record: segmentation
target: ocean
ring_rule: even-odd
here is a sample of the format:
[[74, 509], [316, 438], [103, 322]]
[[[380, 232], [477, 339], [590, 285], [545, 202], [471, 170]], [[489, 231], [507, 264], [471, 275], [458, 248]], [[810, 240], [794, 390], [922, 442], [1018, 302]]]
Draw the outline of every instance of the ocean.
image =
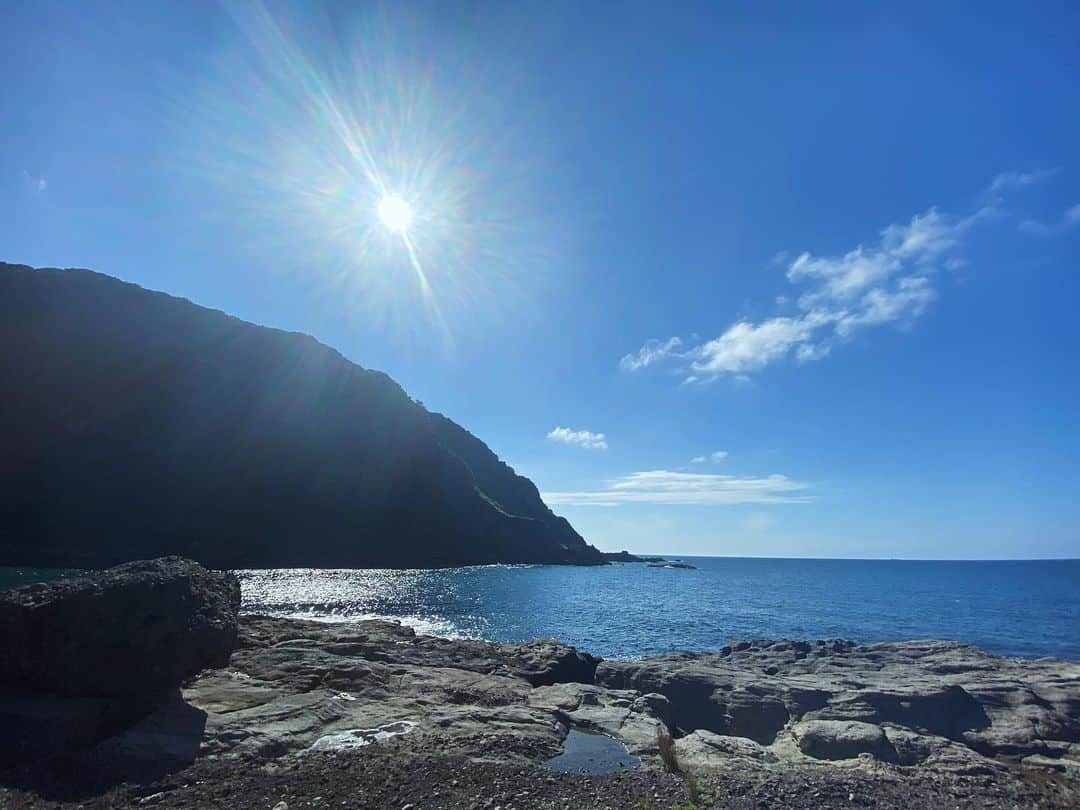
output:
[[[976, 562], [781, 559], [685, 557], [697, 570], [657, 568], [628, 563], [597, 567], [541, 566], [484, 566], [439, 570], [342, 570], [290, 569], [241, 571], [244, 611], [331, 621], [378, 617], [398, 619], [424, 633], [512, 642], [551, 636], [607, 658], [632, 658], [680, 649], [713, 650], [736, 638], [845, 638], [863, 642], [931, 638], [954, 639], [1005, 655], [1080, 660], [1080, 560]], [[0, 568], [0, 586], [48, 578], [59, 572]]]

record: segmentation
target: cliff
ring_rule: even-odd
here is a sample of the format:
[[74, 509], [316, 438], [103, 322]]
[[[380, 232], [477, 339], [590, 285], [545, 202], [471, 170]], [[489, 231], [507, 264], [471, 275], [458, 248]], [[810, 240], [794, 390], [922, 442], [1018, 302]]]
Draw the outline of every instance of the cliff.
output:
[[602, 556], [542, 502], [534, 485], [507, 466], [481, 441], [445, 417], [428, 412], [387, 375], [358, 366], [311, 337], [263, 327], [91, 271], [39, 269], [0, 263], [0, 446], [0, 564], [96, 567], [133, 559], [179, 553], [213, 567], [429, 567], [490, 563], [602, 563]]

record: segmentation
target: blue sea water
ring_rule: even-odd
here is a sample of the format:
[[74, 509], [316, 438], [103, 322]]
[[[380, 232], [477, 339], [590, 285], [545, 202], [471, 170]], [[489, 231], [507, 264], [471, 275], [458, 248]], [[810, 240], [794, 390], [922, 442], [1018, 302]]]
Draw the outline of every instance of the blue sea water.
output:
[[698, 570], [654, 568], [641, 564], [620, 564], [598, 567], [534, 566], [489, 566], [442, 570], [270, 570], [241, 572], [244, 610], [329, 620], [380, 616], [398, 618], [424, 632], [510, 642], [552, 636], [604, 657], [637, 657], [679, 649], [715, 649], [733, 639], [778, 638], [814, 639], [840, 637], [864, 642], [921, 638], [946, 638], [971, 643], [999, 654], [1034, 657], [1051, 655], [1080, 661], [1080, 561], [967, 562], [726, 558], [684, 558]]
[[[639, 563], [593, 567], [541, 566], [487, 566], [440, 570], [338, 570], [290, 569], [241, 571], [244, 611], [333, 621], [373, 617], [396, 618], [426, 633], [510, 642], [554, 636], [603, 657], [636, 657], [679, 649], [715, 649], [734, 639], [784, 637], [802, 639], [841, 637], [864, 642], [921, 638], [946, 638], [971, 643], [999, 654], [1034, 657], [1051, 655], [1080, 661], [1080, 561], [953, 562], [714, 558], [684, 558], [698, 570], [652, 568]], [[0, 570], [0, 587], [47, 577], [54, 572]]]

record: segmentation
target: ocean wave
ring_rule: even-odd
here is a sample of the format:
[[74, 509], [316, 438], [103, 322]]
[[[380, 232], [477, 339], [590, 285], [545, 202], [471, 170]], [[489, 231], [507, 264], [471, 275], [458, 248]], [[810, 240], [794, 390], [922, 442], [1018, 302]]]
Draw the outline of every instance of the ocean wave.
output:
[[269, 609], [265, 607], [254, 609], [242, 609], [242, 614], [249, 615], [254, 614], [271, 616], [281, 618], [305, 620], [336, 624], [373, 620], [394, 622], [411, 628], [419, 635], [425, 635], [457, 640], [464, 639], [483, 640], [481, 636], [463, 629], [450, 620], [442, 617], [414, 615], [396, 615], [381, 613], [357, 613], [311, 608], [289, 608]]

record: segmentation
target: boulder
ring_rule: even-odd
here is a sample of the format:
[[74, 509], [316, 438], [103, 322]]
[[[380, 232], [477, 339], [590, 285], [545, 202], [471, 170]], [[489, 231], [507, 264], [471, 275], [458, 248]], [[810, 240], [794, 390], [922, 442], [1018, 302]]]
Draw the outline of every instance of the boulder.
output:
[[677, 757], [681, 767], [690, 772], [713, 767], [719, 762], [747, 769], [754, 769], [766, 764], [774, 764], [779, 760], [773, 752], [747, 738], [720, 735], [704, 730], [698, 730], [675, 741]]
[[632, 705], [631, 710], [635, 712], [652, 715], [662, 722], [669, 733], [674, 729], [674, 723], [671, 704], [667, 697], [658, 693], [649, 693], [636, 698]]
[[836, 760], [857, 758], [861, 754], [872, 754], [875, 758], [885, 761], [897, 761], [897, 755], [881, 727], [868, 723], [849, 721], [810, 720], [796, 724], [793, 730], [799, 749], [805, 754], [817, 759]]
[[173, 689], [205, 668], [225, 666], [237, 642], [240, 587], [235, 575], [209, 571], [195, 563], [175, 556], [152, 560], [132, 562], [92, 574], [0, 592], [0, 689], [67, 696], [124, 697]]
[[524, 678], [534, 686], [542, 686], [560, 683], [592, 683], [600, 659], [577, 650], [573, 647], [554, 640], [545, 639], [532, 641], [512, 647], [505, 653], [509, 665], [514, 674]]

